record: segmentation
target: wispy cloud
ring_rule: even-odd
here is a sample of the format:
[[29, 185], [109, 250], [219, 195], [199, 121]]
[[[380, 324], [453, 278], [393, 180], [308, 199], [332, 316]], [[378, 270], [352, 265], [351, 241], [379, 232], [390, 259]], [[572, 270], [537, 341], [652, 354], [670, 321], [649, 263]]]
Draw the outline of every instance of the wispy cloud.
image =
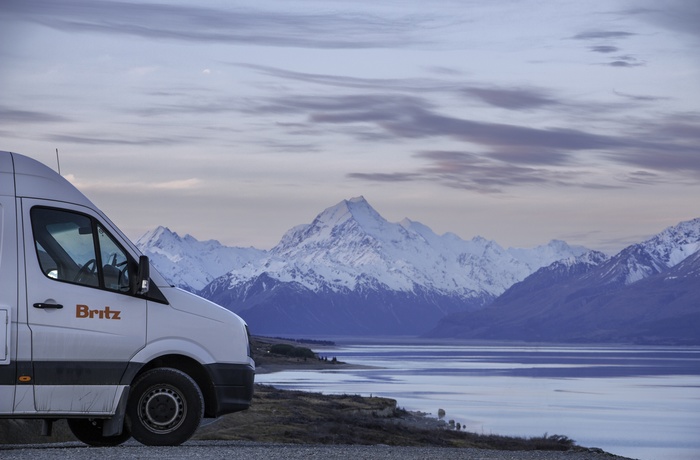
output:
[[419, 44], [427, 44], [431, 41], [428, 35], [416, 32], [435, 21], [435, 17], [428, 14], [419, 16], [382, 17], [358, 13], [340, 12], [294, 13], [235, 6], [218, 8], [142, 2], [75, 0], [65, 0], [58, 2], [50, 0], [6, 0], [3, 5], [3, 13], [22, 20], [34, 22], [62, 31], [129, 35], [147, 38], [207, 43], [241, 43], [268, 46], [318, 48], [351, 48], [404, 47]]
[[493, 106], [509, 109], [517, 110], [539, 108], [545, 106], [557, 105], [561, 102], [546, 92], [542, 90], [526, 88], [468, 88], [463, 90], [468, 94], [476, 97], [486, 103]]
[[149, 180], [147, 181], [136, 181], [126, 182], [122, 180], [118, 181], [113, 181], [103, 178], [99, 180], [87, 180], [77, 177], [72, 174], [68, 174], [64, 177], [81, 190], [90, 191], [108, 191], [112, 192], [116, 191], [121, 192], [128, 189], [130, 192], [164, 190], [167, 191], [182, 191], [198, 189], [202, 187], [203, 181], [197, 178], [189, 178], [180, 180], [162, 181]]
[[412, 173], [350, 173], [348, 177], [358, 179], [383, 182], [422, 181], [438, 182], [447, 187], [489, 194], [499, 194], [513, 187], [528, 185], [544, 185], [573, 186], [585, 188], [614, 188], [615, 186], [590, 181], [590, 174], [584, 170], [559, 170], [542, 167], [532, 167], [494, 160], [484, 155], [461, 151], [426, 151], [415, 154], [416, 158], [425, 160], [426, 164]]
[[312, 97], [287, 106], [304, 107], [310, 110], [309, 120], [316, 123], [333, 123], [337, 124], [363, 122], [373, 123], [397, 137], [408, 138], [448, 137], [460, 141], [469, 142], [489, 147], [512, 147], [561, 149], [569, 151], [618, 147], [624, 144], [619, 138], [596, 134], [580, 130], [567, 128], [535, 128], [527, 126], [480, 121], [439, 114], [426, 100], [410, 96], [393, 96], [366, 95], [358, 97], [324, 98], [317, 101]]
[[202, 183], [201, 179], [195, 178], [188, 178], [190, 179], [177, 180], [161, 182], [157, 182], [152, 184], [147, 184], [146, 187], [149, 188], [165, 190], [176, 190], [191, 189], [200, 187]]
[[638, 35], [635, 33], [624, 31], [615, 31], [593, 30], [590, 31], [582, 32], [575, 35], [570, 38], [577, 40], [584, 40], [617, 39], [623, 39]]
[[700, 3], [696, 0], [665, 0], [662, 5], [658, 1], [644, 0], [635, 0], [629, 2], [630, 8], [626, 13], [635, 15], [653, 24], [674, 32], [678, 32], [692, 36], [700, 40], [700, 9]]
[[648, 122], [640, 122], [636, 128], [637, 137], [643, 140], [635, 150], [610, 151], [607, 155], [617, 162], [652, 171], [678, 172], [688, 174], [696, 180], [700, 175], [700, 113], [688, 113], [688, 114], [672, 116], [654, 123]]
[[[461, 79], [417, 78], [389, 79], [363, 78], [297, 72], [266, 66], [243, 64], [234, 64], [248, 68], [269, 76], [308, 83], [352, 89], [380, 90], [393, 92], [422, 93], [442, 93], [465, 97], [476, 100], [491, 106], [513, 110], [529, 110], [546, 106], [561, 105], [562, 101], [545, 89], [530, 87], [510, 86], [496, 86], [465, 82]], [[462, 76], [447, 71], [444, 75], [455, 77]]]
[[[347, 177], [377, 182], [438, 181], [444, 185], [487, 193], [497, 193], [522, 184], [547, 184], [594, 188], [622, 187], [625, 183], [650, 184], [665, 181], [662, 171], [682, 170], [691, 175], [700, 175], [700, 163], [693, 158], [691, 145], [697, 134], [691, 121], [646, 122], [635, 118], [615, 118], [618, 128], [614, 134], [597, 132], [592, 126], [582, 125], [574, 120], [600, 118], [601, 107], [594, 103], [572, 103], [543, 88], [519, 87], [498, 87], [440, 79], [410, 80], [375, 80], [295, 73], [267, 67], [249, 66], [254, 70], [280, 78], [351, 90], [351, 94], [327, 95], [288, 95], [261, 100], [247, 108], [251, 113], [296, 117], [298, 122], [290, 124], [290, 129], [301, 133], [303, 128], [322, 133], [324, 125], [333, 125], [356, 139], [389, 142], [436, 138], [436, 143], [447, 140], [464, 144], [470, 152], [456, 151], [422, 152], [414, 155], [415, 159], [424, 161], [424, 165], [396, 171], [352, 171]], [[457, 95], [495, 107], [526, 113], [535, 108], [558, 118], [560, 126], [534, 126], [526, 118], [514, 119], [509, 123], [499, 123], [471, 117], [447, 115], [435, 98], [427, 97], [434, 93]], [[603, 159], [615, 165], [633, 167], [643, 171], [617, 177], [591, 174], [586, 165], [592, 168]], [[650, 103], [664, 98], [650, 96], [638, 96], [615, 92], [629, 101]], [[631, 104], [621, 104], [619, 108], [607, 107], [612, 112], [629, 109]], [[632, 57], [624, 56], [626, 64], [635, 64]]]
[[85, 136], [85, 135], [51, 134], [44, 135], [45, 140], [64, 143], [90, 145], [114, 145], [137, 146], [151, 146], [155, 145], [166, 146], [173, 145], [181, 142], [181, 140], [177, 140], [171, 137], [142, 137], [125, 133], [123, 137], [115, 138], [113, 133], [108, 134]]
[[5, 106], [0, 106], [0, 118], [5, 123], [50, 123], [71, 121], [69, 118], [59, 115], [43, 112], [25, 110], [13, 108]]
[[615, 59], [605, 65], [615, 67], [623, 67], [625, 68], [638, 67], [646, 65], [645, 63], [632, 56], [626, 55], [621, 55], [623, 56], [618, 56], [614, 58]]
[[417, 173], [401, 173], [397, 172], [393, 173], [364, 173], [356, 172], [347, 174], [347, 177], [366, 180], [376, 182], [403, 182], [421, 179], [424, 175]]
[[248, 68], [262, 74], [278, 78], [333, 87], [356, 89], [379, 89], [395, 91], [413, 91], [434, 92], [457, 91], [463, 88], [465, 84], [461, 81], [427, 78], [371, 78], [351, 77], [339, 75], [297, 72], [275, 67], [241, 63], [232, 63], [231, 65]]
[[540, 165], [561, 166], [570, 164], [572, 160], [570, 152], [563, 150], [544, 148], [528, 148], [524, 146], [496, 149], [489, 154], [490, 157], [506, 163], [528, 165]]
[[632, 183], [643, 185], [653, 185], [658, 183], [663, 182], [663, 177], [659, 174], [648, 171], [638, 170], [640, 171], [631, 171], [621, 178], [622, 181]]
[[670, 98], [666, 97], [659, 96], [641, 95], [630, 94], [615, 90], [614, 89], [613, 93], [618, 96], [634, 101], [643, 102], [652, 102], [664, 100], [670, 100]]
[[598, 45], [594, 46], [589, 46], [589, 50], [599, 53], [604, 53], [604, 54], [617, 52], [620, 50], [617, 46], [607, 45]]
[[546, 174], [536, 168], [524, 167], [506, 163], [491, 161], [481, 155], [466, 152], [450, 151], [427, 151], [415, 155], [428, 161], [428, 165], [421, 170], [432, 178], [439, 180], [449, 187], [473, 190], [488, 193], [499, 193], [506, 186], [541, 183], [547, 182]]
[[[590, 41], [601, 43], [596, 45], [588, 46], [589, 51], [603, 54], [607, 54], [619, 52], [620, 48], [616, 45], [612, 45], [606, 42], [630, 38], [638, 35], [637, 33], [620, 30], [591, 30], [579, 33], [571, 37], [573, 40]], [[635, 57], [628, 55], [615, 56], [610, 62], [603, 64], [612, 67], [627, 68], [643, 66], [646, 63], [638, 61]]]

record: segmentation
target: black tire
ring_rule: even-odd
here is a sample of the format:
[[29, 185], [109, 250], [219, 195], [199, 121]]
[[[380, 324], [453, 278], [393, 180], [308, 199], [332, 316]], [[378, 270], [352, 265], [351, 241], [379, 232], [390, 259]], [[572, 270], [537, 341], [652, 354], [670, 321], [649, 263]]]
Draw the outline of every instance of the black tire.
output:
[[201, 390], [193, 379], [185, 373], [173, 368], [159, 368], [145, 372], [132, 386], [127, 406], [126, 416], [127, 424], [132, 436], [141, 443], [150, 446], [176, 446], [188, 440], [194, 433], [199, 426], [204, 413], [204, 401]]
[[131, 438], [131, 434], [125, 425], [121, 434], [116, 436], [103, 436], [102, 432], [104, 420], [100, 419], [68, 419], [67, 422], [70, 429], [74, 436], [80, 441], [88, 445], [96, 447], [110, 447], [119, 445]]

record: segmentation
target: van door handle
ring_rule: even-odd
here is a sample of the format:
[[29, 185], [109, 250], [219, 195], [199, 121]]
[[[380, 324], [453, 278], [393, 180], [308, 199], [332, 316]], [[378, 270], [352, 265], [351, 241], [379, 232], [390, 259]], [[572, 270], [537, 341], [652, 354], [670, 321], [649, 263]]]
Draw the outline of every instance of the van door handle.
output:
[[36, 308], [47, 309], [52, 309], [50, 308], [57, 309], [62, 309], [64, 305], [58, 304], [40, 303], [36, 303], [32, 305]]

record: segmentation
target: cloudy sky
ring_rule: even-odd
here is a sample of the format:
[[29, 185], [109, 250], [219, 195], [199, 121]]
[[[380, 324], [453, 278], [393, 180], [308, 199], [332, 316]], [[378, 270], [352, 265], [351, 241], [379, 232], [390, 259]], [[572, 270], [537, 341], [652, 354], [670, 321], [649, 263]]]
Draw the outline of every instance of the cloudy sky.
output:
[[0, 4], [0, 149], [23, 153], [55, 167], [58, 147], [62, 173], [88, 195], [134, 240], [159, 224], [200, 239], [217, 239], [229, 245], [271, 248], [291, 226], [310, 222], [318, 212], [344, 199], [362, 195], [387, 219], [396, 222], [406, 217], [424, 223], [438, 233], [453, 232], [466, 240], [479, 235], [505, 246], [532, 247], [555, 238], [611, 253], [677, 223], [700, 215], [700, 1], [601, 0], [597, 1], [488, 0], [382, 1], [371, 0], [204, 1], [2, 0]]

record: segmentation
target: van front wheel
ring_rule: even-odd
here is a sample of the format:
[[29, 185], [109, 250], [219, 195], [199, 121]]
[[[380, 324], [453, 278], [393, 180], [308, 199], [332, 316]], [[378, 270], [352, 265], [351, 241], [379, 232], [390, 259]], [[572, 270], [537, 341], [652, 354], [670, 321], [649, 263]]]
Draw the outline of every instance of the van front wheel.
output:
[[193, 379], [185, 373], [173, 368], [158, 368], [145, 372], [133, 385], [130, 394], [126, 412], [127, 424], [133, 437], [143, 444], [151, 446], [175, 446], [187, 441], [194, 433], [198, 427], [203, 416], [204, 402], [201, 390]]
[[130, 439], [131, 435], [126, 427], [123, 427], [123, 431], [120, 435], [112, 436], [102, 436], [104, 420], [98, 419], [68, 419], [67, 422], [71, 431], [76, 438], [85, 444], [96, 447], [110, 447], [119, 445]]

